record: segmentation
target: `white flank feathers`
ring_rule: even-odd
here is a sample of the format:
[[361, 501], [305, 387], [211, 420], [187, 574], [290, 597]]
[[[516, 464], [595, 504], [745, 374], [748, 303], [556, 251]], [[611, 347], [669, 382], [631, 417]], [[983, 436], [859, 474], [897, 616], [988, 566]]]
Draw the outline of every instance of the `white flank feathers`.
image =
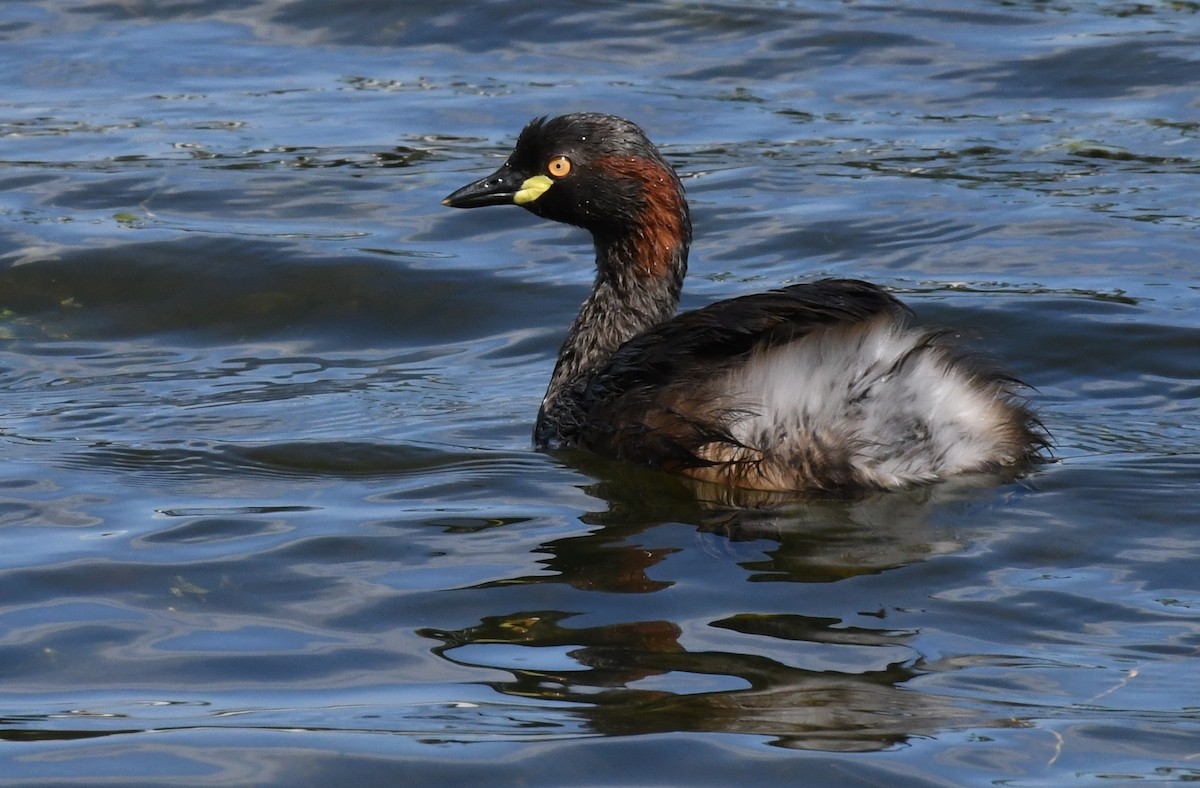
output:
[[803, 456], [818, 451], [845, 455], [863, 483], [887, 487], [935, 481], [956, 473], [979, 470], [1014, 460], [1006, 393], [999, 384], [982, 382], [961, 365], [946, 364], [947, 349], [928, 343], [926, 333], [901, 326], [889, 319], [839, 326], [809, 334], [797, 341], [759, 353], [745, 365], [732, 369], [719, 385], [743, 413], [729, 429], [735, 440], [769, 457]]

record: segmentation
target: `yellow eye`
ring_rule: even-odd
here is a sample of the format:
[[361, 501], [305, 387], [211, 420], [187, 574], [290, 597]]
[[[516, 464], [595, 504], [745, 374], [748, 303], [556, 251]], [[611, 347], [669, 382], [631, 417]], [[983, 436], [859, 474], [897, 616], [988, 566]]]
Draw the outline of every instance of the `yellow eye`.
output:
[[566, 156], [558, 156], [551, 159], [548, 163], [546, 168], [549, 175], [557, 179], [563, 178], [570, 174], [572, 167], [571, 161]]

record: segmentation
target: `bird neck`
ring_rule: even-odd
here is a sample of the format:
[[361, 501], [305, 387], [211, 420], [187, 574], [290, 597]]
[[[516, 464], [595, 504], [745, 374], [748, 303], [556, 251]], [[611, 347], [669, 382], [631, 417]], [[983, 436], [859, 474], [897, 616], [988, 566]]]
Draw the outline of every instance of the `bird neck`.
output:
[[657, 243], [651, 244], [645, 231], [632, 232], [615, 238], [595, 235], [597, 274], [593, 289], [569, 330], [543, 401], [535, 433], [537, 445], [570, 445], [570, 425], [582, 413], [571, 413], [580, 406], [586, 383], [604, 366], [623, 343], [669, 319], [675, 314], [686, 269], [691, 229], [685, 205], [669, 241], [663, 232], [657, 233]]

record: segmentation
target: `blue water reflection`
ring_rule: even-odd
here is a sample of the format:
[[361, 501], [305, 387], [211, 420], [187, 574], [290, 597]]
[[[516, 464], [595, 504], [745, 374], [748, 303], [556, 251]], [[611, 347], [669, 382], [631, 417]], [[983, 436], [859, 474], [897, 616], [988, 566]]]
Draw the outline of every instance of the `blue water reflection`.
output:
[[[290, 0], [124, 3], [21, 0], [0, 5], [0, 59], [9, 77], [0, 107], [0, 728], [4, 777], [21, 783], [436, 784], [954, 784], [1195, 779], [1200, 675], [1195, 494], [1200, 477], [1200, 300], [1195, 260], [1200, 133], [1195, 111], [1197, 7], [1189, 3], [718, 3], [583, 5], [332, 3]], [[740, 496], [594, 458], [531, 452], [528, 435], [563, 332], [591, 283], [590, 247], [581, 233], [505, 209], [466, 216], [438, 205], [448, 190], [494, 167], [530, 116], [585, 108], [619, 113], [642, 124], [684, 176], [697, 233], [684, 306], [825, 276], [866, 277], [899, 293], [924, 323], [957, 326], [1031, 383], [1057, 459], [1034, 475], [836, 502]]]

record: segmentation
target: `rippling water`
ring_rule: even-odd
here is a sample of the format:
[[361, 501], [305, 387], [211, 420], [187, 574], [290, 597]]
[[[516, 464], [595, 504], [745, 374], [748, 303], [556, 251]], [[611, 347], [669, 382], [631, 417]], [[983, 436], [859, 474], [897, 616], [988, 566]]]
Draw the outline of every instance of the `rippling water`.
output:
[[[1192, 2], [748, 3], [441, 3], [183, 0], [14, 0], [0, 12], [0, 514], [0, 767], [14, 783], [405, 784], [1056, 784], [1200, 779], [1200, 502], [1200, 284], [1197, 276], [1200, 6]], [[593, 459], [532, 453], [528, 434], [563, 331], [590, 284], [589, 243], [579, 232], [507, 208], [460, 214], [438, 205], [444, 194], [493, 167], [530, 116], [585, 109], [615, 112], [641, 123], [683, 173], [698, 230], [685, 306], [830, 274], [868, 278], [901, 293], [924, 322], [962, 326], [1036, 388], [1035, 401], [1056, 441], [1055, 462], [1026, 479], [770, 509], [733, 508], [657, 474]]]

